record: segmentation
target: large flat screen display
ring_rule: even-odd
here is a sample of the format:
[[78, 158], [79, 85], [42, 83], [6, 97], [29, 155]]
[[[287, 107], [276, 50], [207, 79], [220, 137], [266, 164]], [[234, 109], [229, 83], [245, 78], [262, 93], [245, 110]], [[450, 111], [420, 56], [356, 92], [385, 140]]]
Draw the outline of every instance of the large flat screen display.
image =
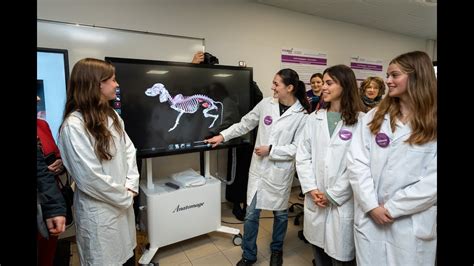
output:
[[37, 117], [47, 121], [51, 129], [54, 138], [57, 142], [57, 136], [62, 120], [66, 98], [66, 86], [69, 75], [68, 55], [68, 51], [63, 49], [46, 48], [38, 47], [37, 50], [37, 94], [40, 98], [37, 107]]
[[[137, 155], [142, 158], [207, 150], [211, 149], [210, 145], [203, 142], [205, 138], [213, 136], [234, 123], [239, 122], [242, 116], [249, 112], [253, 100], [251, 95], [252, 73], [252, 68], [216, 65], [208, 65], [109, 57], [104, 58], [115, 66], [118, 85], [117, 98], [113, 104], [116, 111], [120, 114], [124, 121], [126, 130], [137, 149]], [[250, 134], [241, 137], [221, 144], [220, 148], [230, 147], [250, 144]]]

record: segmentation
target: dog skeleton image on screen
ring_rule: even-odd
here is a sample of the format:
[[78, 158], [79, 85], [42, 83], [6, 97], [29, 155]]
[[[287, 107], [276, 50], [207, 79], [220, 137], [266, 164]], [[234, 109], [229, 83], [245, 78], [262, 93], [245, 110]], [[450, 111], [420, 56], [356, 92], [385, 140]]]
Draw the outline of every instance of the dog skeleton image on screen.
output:
[[178, 94], [173, 97], [172, 98], [168, 91], [163, 84], [159, 83], [155, 83], [152, 87], [147, 89], [145, 92], [146, 96], [153, 97], [159, 95], [159, 99], [161, 103], [165, 102], [167, 101], [171, 108], [179, 113], [176, 119], [174, 126], [167, 131], [169, 132], [175, 129], [179, 123], [181, 116], [185, 113], [193, 114], [197, 111], [200, 105], [204, 108], [203, 113], [204, 117], [210, 117], [214, 119], [208, 128], [211, 128], [219, 117], [219, 114], [212, 114], [208, 112], [210, 111], [219, 109], [216, 104], [219, 104], [221, 107], [221, 121], [222, 119], [224, 105], [219, 101], [215, 101], [209, 97], [205, 95], [200, 94], [196, 94], [191, 96], [183, 96], [182, 94]]

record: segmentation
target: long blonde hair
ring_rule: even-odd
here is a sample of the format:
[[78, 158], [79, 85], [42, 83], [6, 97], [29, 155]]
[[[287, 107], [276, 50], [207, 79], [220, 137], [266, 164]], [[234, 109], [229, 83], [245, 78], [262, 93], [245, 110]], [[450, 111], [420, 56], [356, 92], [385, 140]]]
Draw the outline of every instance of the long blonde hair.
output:
[[[393, 59], [389, 64], [396, 64], [404, 73], [408, 75], [407, 86], [408, 103], [413, 111], [413, 115], [409, 122], [412, 129], [412, 133], [406, 142], [420, 145], [437, 139], [437, 82], [432, 63], [428, 55], [424, 52], [418, 51], [414, 51], [400, 55]], [[382, 124], [385, 114], [388, 113], [390, 117], [390, 125], [393, 133], [396, 128], [396, 118], [400, 111], [400, 102], [399, 98], [387, 95], [379, 104], [373, 118], [369, 125], [371, 131], [374, 135], [378, 133]]]
[[63, 123], [70, 113], [77, 111], [81, 112], [84, 119], [85, 127], [87, 131], [96, 141], [94, 149], [96, 154], [100, 160], [108, 160], [112, 159], [111, 145], [113, 141], [112, 133], [107, 129], [108, 121], [108, 117], [112, 118], [114, 127], [123, 137], [123, 130], [116, 114], [112, 107], [108, 103], [101, 100], [100, 84], [113, 76], [115, 72], [115, 68], [109, 63], [102, 60], [91, 58], [86, 58], [77, 62], [72, 69], [71, 76], [68, 83], [68, 88]]

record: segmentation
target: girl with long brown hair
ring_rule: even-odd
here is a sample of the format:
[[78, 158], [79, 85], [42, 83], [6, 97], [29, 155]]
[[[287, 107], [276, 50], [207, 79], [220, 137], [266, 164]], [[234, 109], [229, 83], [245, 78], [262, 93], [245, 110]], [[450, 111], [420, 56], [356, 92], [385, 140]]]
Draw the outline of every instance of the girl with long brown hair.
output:
[[135, 265], [134, 249], [136, 245], [136, 238], [135, 221], [133, 207], [133, 198], [138, 192], [139, 175], [136, 162], [136, 150], [124, 129], [123, 121], [109, 104], [109, 100], [115, 100], [118, 84], [115, 78], [115, 68], [109, 63], [102, 60], [91, 58], [86, 58], [77, 62], [72, 70], [67, 93], [67, 98], [64, 117], [60, 130], [59, 147], [65, 166], [76, 183], [74, 202], [74, 211], [76, 223], [76, 237], [81, 265]]
[[399, 55], [390, 62], [387, 72], [388, 95], [378, 105], [364, 116], [351, 144], [348, 156], [348, 169], [355, 200], [354, 217], [354, 227], [357, 265], [434, 265], [436, 252], [437, 198], [437, 85], [434, 70], [429, 56], [425, 52], [416, 51]]
[[304, 128], [302, 140], [299, 142], [296, 154], [296, 167], [302, 190], [305, 194], [304, 211], [304, 225], [303, 232], [306, 239], [312, 246], [315, 265], [341, 265], [348, 266], [355, 265], [355, 256], [353, 234], [353, 197], [348, 177], [345, 157], [352, 139], [352, 135], [363, 115], [363, 108], [355, 75], [352, 69], [345, 65], [336, 65], [325, 69], [323, 76], [322, 99], [325, 103], [325, 106], [309, 115]]

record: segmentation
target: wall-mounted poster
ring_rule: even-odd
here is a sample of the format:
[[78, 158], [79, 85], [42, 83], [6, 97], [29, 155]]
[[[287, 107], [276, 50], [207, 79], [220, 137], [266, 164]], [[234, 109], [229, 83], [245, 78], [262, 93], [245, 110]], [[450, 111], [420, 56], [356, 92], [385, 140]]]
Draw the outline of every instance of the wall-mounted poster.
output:
[[307, 49], [293, 48], [281, 48], [281, 68], [290, 68], [294, 70], [298, 73], [300, 80], [304, 82], [306, 86], [306, 90], [311, 90], [310, 81], [310, 77], [315, 73], [322, 73], [327, 67], [327, 54], [323, 52], [316, 51]]
[[383, 71], [383, 60], [379, 59], [372, 59], [366, 58], [359, 56], [354, 56], [350, 58], [350, 66], [354, 72], [357, 80], [358, 86], [360, 86], [361, 82], [367, 78], [367, 77], [371, 77], [376, 76], [385, 79], [385, 74]]

